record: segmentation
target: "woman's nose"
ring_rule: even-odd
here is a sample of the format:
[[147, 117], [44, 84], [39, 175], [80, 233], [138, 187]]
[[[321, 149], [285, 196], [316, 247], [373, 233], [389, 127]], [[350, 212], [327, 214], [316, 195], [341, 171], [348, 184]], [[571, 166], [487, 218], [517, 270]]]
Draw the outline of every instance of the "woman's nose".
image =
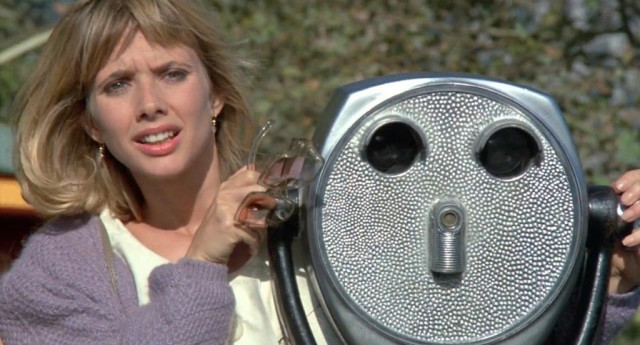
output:
[[162, 92], [159, 85], [154, 81], [141, 82], [139, 90], [140, 96], [140, 108], [138, 116], [139, 120], [146, 119], [153, 119], [160, 115], [166, 115], [167, 112], [165, 96]]

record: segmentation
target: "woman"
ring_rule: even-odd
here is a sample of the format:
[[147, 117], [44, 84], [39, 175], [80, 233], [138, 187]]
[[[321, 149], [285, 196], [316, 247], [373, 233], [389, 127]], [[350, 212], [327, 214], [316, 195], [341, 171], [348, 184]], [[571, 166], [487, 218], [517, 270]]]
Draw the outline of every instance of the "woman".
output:
[[[255, 172], [241, 166], [244, 132], [250, 132], [248, 107], [239, 89], [234, 61], [227, 55], [217, 33], [201, 8], [186, 0], [84, 0], [75, 5], [56, 27], [44, 50], [38, 66], [16, 105], [20, 115], [17, 140], [17, 172], [26, 198], [40, 212], [53, 220], [32, 236], [22, 255], [0, 282], [0, 337], [8, 344], [222, 344], [226, 343], [275, 344], [282, 340], [272, 301], [263, 286], [269, 284], [263, 260], [250, 260], [264, 237], [264, 227], [248, 227], [237, 223], [233, 217], [245, 195], [260, 190]], [[319, 343], [338, 344], [336, 338], [323, 338], [324, 320], [309, 318]]]
[[33, 76], [24, 89], [16, 106], [20, 115], [17, 133], [16, 171], [26, 199], [43, 215], [53, 219], [30, 239], [20, 258], [2, 279], [0, 294], [0, 336], [6, 344], [87, 344], [110, 343], [155, 344], [224, 344], [234, 330], [234, 297], [227, 281], [227, 272], [240, 269], [259, 248], [266, 228], [240, 224], [233, 219], [239, 204], [248, 193], [263, 190], [257, 183], [257, 173], [240, 165], [251, 117], [239, 87], [236, 67], [202, 7], [188, 0], [85, 0], [74, 5], [53, 31]]
[[[16, 104], [19, 117], [16, 142], [16, 171], [26, 200], [51, 221], [31, 237], [21, 256], [0, 281], [0, 337], [7, 344], [97, 344], [101, 343], [152, 344], [278, 344], [284, 340], [272, 294], [263, 242], [265, 235], [265, 219], [237, 220], [235, 215], [248, 193], [265, 191], [257, 183], [258, 173], [241, 165], [247, 140], [253, 132], [247, 103], [239, 87], [238, 60], [231, 58], [207, 11], [194, 0], [82, 0], [72, 6], [53, 31], [32, 78], [24, 88]], [[310, 297], [303, 301], [319, 343], [336, 343], [321, 332], [329, 324], [314, 313], [319, 303]], [[273, 201], [264, 196], [249, 207], [269, 209]], [[310, 296], [306, 285], [300, 289]]]

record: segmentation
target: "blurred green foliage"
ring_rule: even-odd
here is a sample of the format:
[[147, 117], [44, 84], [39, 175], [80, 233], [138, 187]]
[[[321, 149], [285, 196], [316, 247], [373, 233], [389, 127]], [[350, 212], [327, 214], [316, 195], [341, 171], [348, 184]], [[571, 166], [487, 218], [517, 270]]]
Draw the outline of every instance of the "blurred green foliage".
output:
[[[565, 116], [579, 152], [588, 183], [606, 184], [626, 170], [640, 166], [640, 87], [634, 87], [640, 79], [639, 47], [634, 45], [616, 57], [600, 57], [584, 53], [584, 45], [605, 31], [596, 29], [575, 28], [566, 14], [567, 1], [482, 0], [478, 1], [360, 0], [293, 1], [275, 0], [209, 0], [217, 15], [212, 17], [226, 33], [233, 50], [256, 64], [249, 71], [250, 98], [257, 123], [273, 118], [279, 119], [270, 144], [278, 151], [290, 137], [309, 136], [334, 90], [341, 85], [371, 77], [408, 72], [464, 72], [504, 79], [542, 90], [556, 99]], [[45, 29], [51, 20], [50, 0], [0, 0], [0, 49], [5, 48], [36, 31]], [[39, 54], [36, 50], [0, 67], [0, 122], [9, 122], [13, 115], [7, 111], [16, 91], [32, 68]], [[618, 340], [617, 345], [637, 343], [640, 319]], [[592, 9], [598, 7], [601, 1], [586, 1]], [[632, 91], [619, 97], [621, 85]]]
[[[635, 94], [625, 103], [611, 103], [618, 84], [631, 83], [639, 74], [628, 74], [629, 70], [640, 72], [636, 46], [612, 62], [585, 56], [579, 47], [600, 33], [574, 29], [565, 14], [565, 1], [534, 2], [502, 0], [473, 2], [376, 0], [285, 1], [281, 0], [209, 0], [217, 14], [214, 18], [228, 35], [232, 49], [255, 62], [251, 74], [249, 94], [257, 122], [263, 122], [269, 118], [279, 118], [272, 142], [275, 151], [292, 136], [311, 136], [315, 119], [320, 117], [334, 89], [347, 83], [377, 76], [410, 72], [464, 72], [504, 79], [542, 90], [556, 99], [564, 113], [582, 160], [587, 180], [595, 184], [606, 184], [623, 172], [640, 164], [637, 148], [640, 112], [638, 108], [639, 95]], [[38, 0], [0, 0], [0, 47], [6, 47], [18, 37], [42, 27], [52, 15], [47, 9], [52, 1]], [[11, 116], [6, 110], [21, 82], [32, 68], [37, 54], [36, 50], [0, 68], [0, 121], [8, 121]], [[538, 10], [541, 4], [549, 8], [545, 11]], [[599, 1], [591, 1], [589, 6], [596, 6]]]
[[230, 1], [211, 1], [219, 16], [218, 20], [238, 49], [257, 62], [251, 92], [253, 106], [258, 122], [274, 116], [281, 119], [278, 133], [284, 138], [312, 132], [314, 120], [320, 116], [333, 90], [340, 85], [377, 76], [418, 71], [474, 73], [508, 80], [542, 90], [556, 99], [565, 115], [581, 157], [588, 182], [596, 184], [606, 184], [623, 172], [639, 165], [640, 157], [637, 153], [640, 111], [638, 105], [640, 95], [634, 93], [626, 103], [611, 103], [617, 84], [629, 83], [628, 69], [639, 71], [636, 47], [615, 60], [615, 64], [583, 55], [580, 46], [601, 33], [573, 29], [564, 11], [565, 1], [548, 2], [549, 10], [541, 15], [537, 13], [536, 2], [516, 1], [481, 1], [467, 2], [398, 0], [349, 1], [345, 0], [291, 2], [279, 0]]
[[[55, 17], [50, 1], [42, 0], [0, 0], [0, 49], [5, 49], [50, 26]], [[39, 50], [36, 49], [10, 62], [0, 66], [0, 122], [8, 122], [12, 116], [8, 111], [17, 91], [30, 72], [37, 61]]]

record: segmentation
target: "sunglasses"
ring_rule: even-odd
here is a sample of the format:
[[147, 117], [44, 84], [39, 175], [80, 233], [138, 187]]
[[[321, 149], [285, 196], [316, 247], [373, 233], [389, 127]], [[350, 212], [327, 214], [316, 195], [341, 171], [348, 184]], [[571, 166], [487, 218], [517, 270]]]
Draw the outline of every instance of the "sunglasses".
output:
[[[287, 196], [287, 190], [298, 189], [307, 185], [313, 181], [323, 166], [324, 161], [311, 141], [306, 139], [292, 139], [287, 150], [277, 155], [263, 168], [258, 180], [258, 184], [266, 188], [264, 192], [251, 192], [244, 198], [235, 214], [235, 221], [239, 224], [251, 227], [275, 227], [287, 220], [296, 212], [297, 204]], [[267, 132], [274, 125], [274, 120], [269, 120], [263, 126], [255, 137], [249, 154], [248, 163], [249, 169], [256, 169], [256, 161], [258, 149]]]

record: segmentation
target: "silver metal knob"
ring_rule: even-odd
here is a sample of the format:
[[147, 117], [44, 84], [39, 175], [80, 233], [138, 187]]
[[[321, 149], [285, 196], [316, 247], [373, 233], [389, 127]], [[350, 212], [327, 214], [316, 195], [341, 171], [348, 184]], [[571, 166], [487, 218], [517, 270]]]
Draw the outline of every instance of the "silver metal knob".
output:
[[438, 202], [433, 208], [431, 214], [431, 219], [429, 231], [429, 265], [432, 272], [443, 274], [459, 274], [464, 272], [466, 266], [465, 229], [466, 220], [464, 211], [461, 205], [457, 201], [450, 200]]

